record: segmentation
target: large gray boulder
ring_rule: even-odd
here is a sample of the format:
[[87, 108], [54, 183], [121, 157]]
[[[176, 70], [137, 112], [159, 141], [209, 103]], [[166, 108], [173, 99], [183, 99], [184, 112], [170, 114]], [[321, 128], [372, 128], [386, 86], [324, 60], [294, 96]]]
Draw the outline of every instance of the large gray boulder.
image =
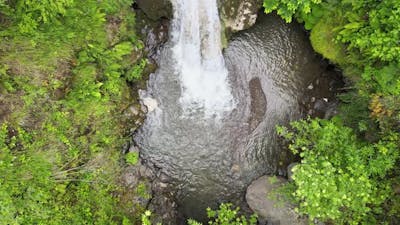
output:
[[293, 205], [283, 201], [283, 199], [278, 196], [274, 195], [273, 192], [276, 193], [276, 189], [287, 182], [284, 178], [279, 178], [268, 176], [263, 176], [258, 179], [252, 182], [250, 186], [247, 189], [246, 196], [246, 200], [249, 206], [258, 216], [261, 223], [264, 224], [268, 221], [268, 224], [291, 225], [306, 225], [308, 224], [306, 219], [300, 217], [294, 210]]
[[247, 29], [254, 25], [256, 21], [258, 12], [262, 6], [262, 0], [219, 0], [220, 10], [221, 17], [224, 23], [226, 29], [230, 32], [235, 32]]

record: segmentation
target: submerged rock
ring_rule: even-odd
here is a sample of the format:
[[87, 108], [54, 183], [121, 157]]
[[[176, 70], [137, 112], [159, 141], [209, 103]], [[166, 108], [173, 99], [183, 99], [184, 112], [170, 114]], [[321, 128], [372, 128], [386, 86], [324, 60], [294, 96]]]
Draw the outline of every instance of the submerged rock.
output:
[[246, 196], [246, 200], [251, 209], [258, 215], [261, 224], [269, 223], [267, 224], [292, 225], [307, 225], [307, 220], [303, 218], [300, 218], [298, 214], [294, 211], [294, 207], [290, 204], [286, 202], [284, 202], [277, 192], [277, 188], [281, 186], [286, 183], [286, 179], [268, 176], [263, 176], [258, 179], [252, 182], [250, 186], [247, 189]]
[[259, 78], [255, 77], [250, 80], [249, 85], [250, 94], [251, 100], [250, 106], [251, 114], [249, 119], [250, 129], [251, 132], [255, 130], [257, 127], [262, 121], [265, 115], [267, 106], [267, 102], [265, 94], [263, 91], [261, 82]]

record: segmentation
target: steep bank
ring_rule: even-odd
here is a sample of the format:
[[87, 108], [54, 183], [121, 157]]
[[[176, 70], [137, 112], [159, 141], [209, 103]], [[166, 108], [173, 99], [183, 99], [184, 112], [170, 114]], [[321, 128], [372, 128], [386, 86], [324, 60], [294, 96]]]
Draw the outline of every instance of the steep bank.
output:
[[82, 4], [77, 1], [55, 1], [35, 1], [25, 5], [26, 1], [1, 1], [0, 6], [0, 170], [1, 175], [0, 196], [0, 224], [118, 224], [134, 222], [140, 211], [131, 201], [126, 204], [119, 204], [122, 193], [136, 188], [121, 186], [119, 179], [122, 171], [128, 164], [122, 150], [129, 137], [139, 124], [142, 115], [138, 109], [137, 93], [131, 90], [131, 86], [138, 83], [146, 66], [142, 43], [135, 34], [135, 15], [128, 1], [101, 1], [89, 0]]

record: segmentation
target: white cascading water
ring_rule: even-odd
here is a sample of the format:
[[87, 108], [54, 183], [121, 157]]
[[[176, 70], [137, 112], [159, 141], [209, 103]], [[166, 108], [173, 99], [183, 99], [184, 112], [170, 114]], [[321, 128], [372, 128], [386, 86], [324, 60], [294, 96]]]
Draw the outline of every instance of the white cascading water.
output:
[[173, 44], [174, 42], [173, 52], [176, 62], [175, 68], [181, 79], [182, 92], [180, 100], [180, 103], [186, 115], [194, 111], [203, 110], [206, 117], [214, 116], [221, 117], [223, 113], [231, 111], [234, 107], [234, 102], [228, 82], [228, 70], [226, 69], [224, 59], [222, 54], [221, 27], [217, 4], [216, 0], [172, 0], [174, 8], [174, 18], [172, 32]]

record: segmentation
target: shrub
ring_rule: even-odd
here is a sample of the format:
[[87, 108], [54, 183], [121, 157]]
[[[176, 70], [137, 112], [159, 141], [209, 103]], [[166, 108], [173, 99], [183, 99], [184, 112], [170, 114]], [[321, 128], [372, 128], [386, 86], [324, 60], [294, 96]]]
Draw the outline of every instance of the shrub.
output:
[[297, 13], [301, 13], [306, 14], [310, 13], [312, 9], [314, 9], [316, 4], [317, 5], [319, 4], [323, 1], [319, 0], [302, 0], [292, 1], [272, 0], [264, 0], [264, 1], [263, 5], [265, 9], [265, 13], [269, 13], [275, 10], [277, 11], [277, 14], [281, 16], [288, 23], [292, 21], [292, 16]]
[[300, 205], [299, 212], [309, 215], [311, 220], [316, 218], [325, 221], [333, 221], [337, 224], [350, 224], [369, 223], [373, 222], [373, 214], [381, 210], [381, 206], [391, 193], [390, 183], [385, 180], [385, 176], [394, 168], [399, 157], [398, 145], [398, 135], [394, 133], [375, 143], [368, 143], [359, 141], [351, 128], [345, 127], [338, 118], [331, 121], [316, 119], [308, 119], [291, 123], [292, 130], [290, 131], [283, 127], [278, 128], [278, 132], [290, 142], [289, 149], [301, 156], [301, 164], [295, 167], [293, 178], [296, 189], [293, 195]]
[[126, 162], [131, 165], [135, 165], [137, 164], [139, 160], [139, 156], [138, 152], [130, 152], [126, 154], [125, 159], [126, 157]]
[[[257, 219], [256, 215], [253, 215], [249, 218], [244, 217], [246, 216], [240, 215], [239, 216], [239, 212], [240, 208], [233, 208], [232, 204], [228, 203], [224, 203], [220, 205], [218, 210], [213, 210], [209, 208], [207, 208], [207, 215], [210, 220], [207, 224], [214, 225], [254, 225], [257, 223]], [[202, 224], [198, 222], [193, 220], [188, 220], [189, 225], [199, 225]]]

